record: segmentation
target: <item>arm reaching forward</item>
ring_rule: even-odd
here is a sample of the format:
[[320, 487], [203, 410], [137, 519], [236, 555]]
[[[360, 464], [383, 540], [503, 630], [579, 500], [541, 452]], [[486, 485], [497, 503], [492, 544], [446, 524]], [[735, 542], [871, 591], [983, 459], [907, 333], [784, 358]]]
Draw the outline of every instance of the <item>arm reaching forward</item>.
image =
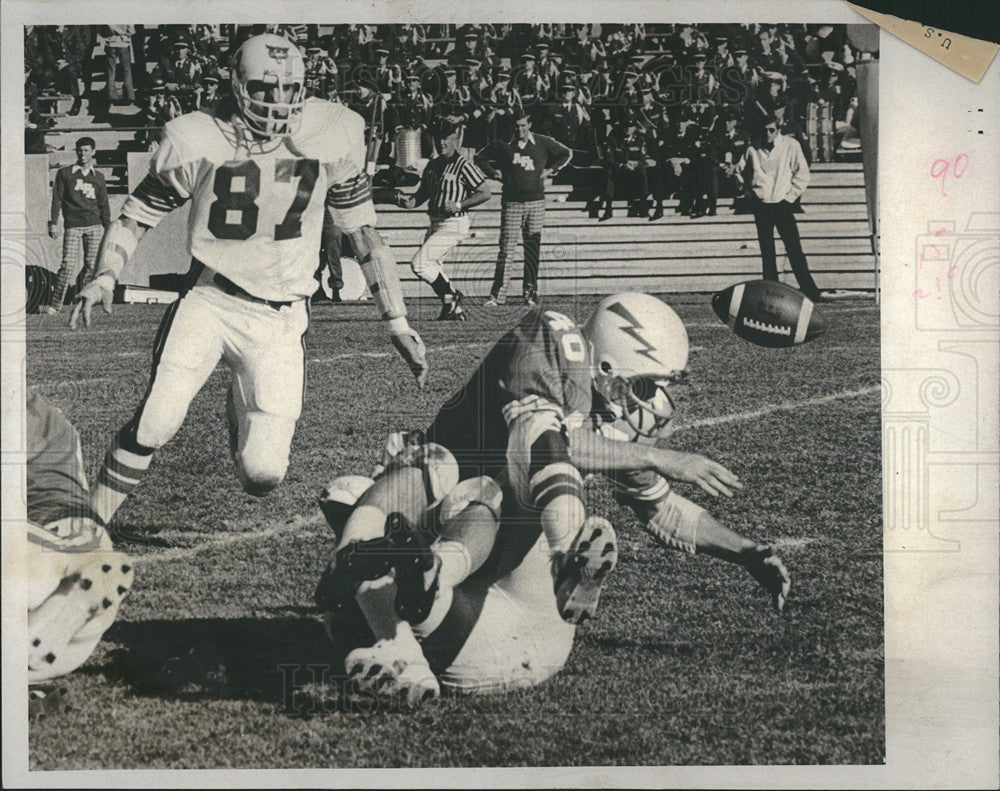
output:
[[110, 224], [105, 234], [99, 251], [95, 278], [79, 292], [74, 301], [69, 323], [72, 330], [78, 330], [81, 326], [90, 327], [92, 308], [100, 302], [106, 314], [110, 315], [115, 285], [124, 267], [132, 257], [140, 239], [147, 229], [131, 217], [121, 216]]
[[391, 341], [414, 375], [418, 388], [423, 390], [428, 372], [425, 346], [419, 334], [409, 326], [394, 257], [372, 225], [363, 225], [355, 229], [346, 231], [350, 239], [368, 286], [391, 333]]

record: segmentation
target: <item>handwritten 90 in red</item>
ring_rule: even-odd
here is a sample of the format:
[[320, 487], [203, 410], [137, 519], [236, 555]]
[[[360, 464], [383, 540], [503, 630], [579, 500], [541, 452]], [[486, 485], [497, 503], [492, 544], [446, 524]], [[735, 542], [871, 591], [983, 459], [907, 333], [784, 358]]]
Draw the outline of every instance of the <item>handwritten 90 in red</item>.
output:
[[956, 179], [960, 179], [965, 173], [969, 164], [969, 159], [968, 155], [963, 153], [956, 156], [953, 160], [943, 159], [938, 159], [933, 162], [930, 171], [932, 178], [941, 178], [941, 195], [946, 197], [945, 185], [949, 174]]

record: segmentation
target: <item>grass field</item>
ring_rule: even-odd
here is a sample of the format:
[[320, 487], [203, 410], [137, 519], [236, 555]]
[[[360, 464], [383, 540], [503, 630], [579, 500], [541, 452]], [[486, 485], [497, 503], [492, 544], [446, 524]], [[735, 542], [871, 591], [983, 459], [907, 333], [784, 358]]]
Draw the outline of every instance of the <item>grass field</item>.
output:
[[[414, 712], [309, 704], [295, 689], [322, 675], [332, 656], [311, 601], [333, 540], [314, 503], [320, 488], [335, 475], [369, 470], [388, 430], [425, 426], [437, 408], [520, 313], [514, 308], [445, 326], [431, 322], [437, 304], [417, 303], [411, 311], [428, 346], [434, 370], [426, 393], [417, 392], [369, 305], [316, 307], [308, 340], [308, 389], [286, 482], [264, 501], [241, 493], [227, 452], [224, 401], [229, 372], [220, 367], [198, 397], [176, 439], [159, 452], [145, 483], [119, 513], [124, 527], [147, 538], [127, 548], [137, 560], [136, 582], [114, 625], [85, 667], [66, 679], [72, 710], [30, 726], [31, 769], [135, 768], [769, 764], [879, 764], [885, 760], [878, 311], [871, 300], [842, 300], [823, 307], [830, 329], [819, 341], [787, 351], [753, 348], [733, 336], [711, 313], [706, 295], [667, 296], [690, 328], [692, 385], [674, 446], [715, 457], [742, 477], [746, 488], [724, 503], [685, 487], [679, 489], [748, 537], [777, 539], [794, 583], [785, 616], [775, 616], [748, 575], [726, 564], [658, 548], [597, 481], [588, 490], [596, 508], [606, 510], [619, 532], [622, 556], [596, 619], [581, 626], [565, 671], [535, 690], [493, 698], [442, 699]], [[119, 306], [87, 333], [69, 333], [64, 316], [28, 316], [28, 379], [78, 427], [91, 480], [114, 431], [128, 419], [146, 386], [153, 338], [163, 306]], [[582, 320], [595, 300], [564, 298], [547, 305]]]

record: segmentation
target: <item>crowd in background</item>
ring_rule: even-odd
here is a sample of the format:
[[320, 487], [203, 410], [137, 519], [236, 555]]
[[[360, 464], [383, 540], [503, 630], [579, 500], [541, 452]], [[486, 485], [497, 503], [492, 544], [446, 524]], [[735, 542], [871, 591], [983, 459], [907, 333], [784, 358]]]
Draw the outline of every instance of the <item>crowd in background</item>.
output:
[[[48, 123], [38, 100], [50, 92], [73, 97], [70, 114], [80, 113], [86, 100], [89, 115], [124, 104], [138, 107], [136, 138], [154, 148], [158, 127], [176, 115], [213, 104], [229, 88], [227, 61], [243, 40], [260, 32], [275, 32], [295, 42], [306, 56], [306, 85], [310, 94], [349, 105], [367, 119], [370, 160], [392, 173], [414, 168], [416, 160], [435, 156], [432, 127], [442, 117], [464, 124], [463, 148], [477, 151], [496, 138], [510, 140], [518, 114], [528, 113], [533, 130], [553, 137], [574, 150], [573, 166], [601, 165], [606, 176], [591, 211], [609, 216], [611, 197], [628, 198], [630, 213], [662, 215], [663, 198], [679, 196], [678, 210], [695, 216], [714, 213], [716, 198], [735, 195], [734, 165], [769, 113], [777, 116], [783, 132], [799, 140], [808, 158], [833, 159], [838, 146], [854, 144], [858, 127], [855, 70], [859, 54], [847, 42], [844, 26], [805, 24], [650, 25], [634, 24], [470, 24], [464, 25], [252, 25], [70, 26], [28, 27], [25, 34], [26, 118], [30, 127]], [[94, 95], [95, 72], [103, 72], [104, 90]]]

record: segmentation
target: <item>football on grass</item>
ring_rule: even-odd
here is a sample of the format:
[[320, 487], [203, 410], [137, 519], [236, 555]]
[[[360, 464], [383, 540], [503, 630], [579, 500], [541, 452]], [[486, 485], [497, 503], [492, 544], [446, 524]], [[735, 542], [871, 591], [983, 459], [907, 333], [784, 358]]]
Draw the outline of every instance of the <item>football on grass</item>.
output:
[[755, 280], [731, 286], [715, 294], [712, 300], [713, 310], [733, 331], [736, 335], [754, 344], [769, 347], [788, 347], [812, 340], [822, 334], [825, 328], [813, 302], [799, 291], [787, 285], [772, 280]]

